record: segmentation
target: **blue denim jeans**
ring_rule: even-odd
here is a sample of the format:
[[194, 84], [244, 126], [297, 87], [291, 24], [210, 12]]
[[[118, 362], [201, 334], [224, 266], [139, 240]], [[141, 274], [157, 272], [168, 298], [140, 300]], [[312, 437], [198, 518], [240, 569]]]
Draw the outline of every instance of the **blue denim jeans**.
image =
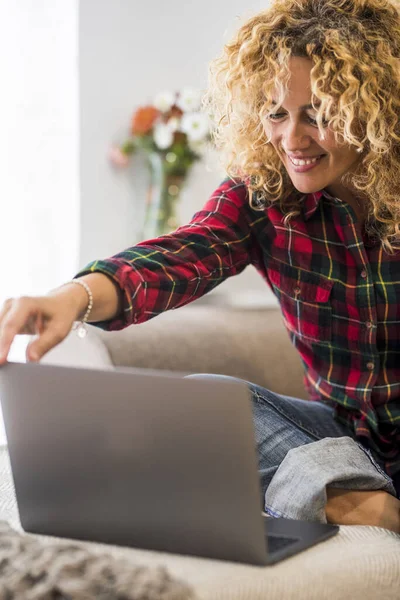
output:
[[230, 380], [248, 384], [251, 392], [255, 434], [258, 456], [262, 498], [265, 512], [271, 516], [323, 522], [327, 522], [325, 510], [327, 499], [326, 486], [355, 490], [384, 490], [400, 498], [400, 490], [395, 488], [394, 482], [385, 471], [377, 456], [358, 442], [349, 428], [335, 420], [333, 409], [322, 403], [303, 400], [277, 394], [258, 385], [229, 376], [210, 374], [194, 374], [186, 377]]

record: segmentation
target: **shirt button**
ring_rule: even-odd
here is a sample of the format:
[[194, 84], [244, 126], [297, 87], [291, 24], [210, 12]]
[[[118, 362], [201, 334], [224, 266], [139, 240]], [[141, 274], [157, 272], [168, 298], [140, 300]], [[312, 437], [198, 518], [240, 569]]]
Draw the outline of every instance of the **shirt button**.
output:
[[297, 288], [294, 288], [294, 291], [295, 295], [296, 295], [300, 294], [301, 290], [299, 287], [295, 287]]
[[366, 365], [368, 369], [369, 370], [373, 370], [374, 368], [374, 363], [372, 362], [368, 362]]
[[367, 321], [365, 324], [368, 329], [370, 329], [374, 326], [373, 322]]
[[365, 278], [367, 277], [367, 273], [364, 269], [361, 273], [361, 277]]

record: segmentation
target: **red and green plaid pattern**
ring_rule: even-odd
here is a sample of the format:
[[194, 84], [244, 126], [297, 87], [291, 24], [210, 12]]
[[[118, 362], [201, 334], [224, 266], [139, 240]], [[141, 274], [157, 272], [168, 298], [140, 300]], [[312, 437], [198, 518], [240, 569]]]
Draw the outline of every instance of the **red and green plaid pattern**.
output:
[[347, 423], [355, 432], [359, 440], [379, 453], [389, 474], [400, 470], [400, 250], [392, 256], [384, 253], [379, 243], [365, 237], [359, 229], [354, 211], [348, 204], [330, 196], [325, 190], [303, 196], [301, 214], [285, 225], [280, 207], [273, 206], [261, 212], [250, 209], [248, 191], [244, 183], [226, 179], [188, 224], [165, 236], [140, 243], [107, 259], [92, 262], [75, 277], [97, 271], [112, 277], [124, 292], [123, 314], [112, 321], [95, 323], [103, 329], [118, 330], [134, 323], [141, 323], [167, 310], [185, 305], [210, 291], [227, 278], [242, 272], [247, 265], [253, 264], [279, 300], [284, 323], [304, 365], [304, 382], [311, 400], [323, 401], [333, 406], [339, 419]]

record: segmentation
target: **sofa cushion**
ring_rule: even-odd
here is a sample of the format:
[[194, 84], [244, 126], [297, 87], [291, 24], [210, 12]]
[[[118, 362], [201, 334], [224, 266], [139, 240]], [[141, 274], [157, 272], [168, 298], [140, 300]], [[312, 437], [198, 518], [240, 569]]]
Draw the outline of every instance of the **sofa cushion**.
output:
[[279, 309], [250, 310], [231, 307], [198, 306], [194, 304], [168, 311], [144, 323], [131, 326], [123, 330], [110, 332], [96, 329], [97, 334], [105, 344], [115, 365], [168, 370], [195, 373], [214, 373], [235, 376], [252, 382], [284, 395], [308, 399], [303, 383], [303, 368], [299, 354], [293, 346], [282, 321], [282, 316]]
[[88, 326], [87, 331], [87, 335], [83, 338], [78, 337], [76, 331], [72, 330], [66, 338], [60, 343], [43, 356], [39, 363], [87, 368], [110, 369], [115, 369], [107, 348], [97, 334], [93, 326]]

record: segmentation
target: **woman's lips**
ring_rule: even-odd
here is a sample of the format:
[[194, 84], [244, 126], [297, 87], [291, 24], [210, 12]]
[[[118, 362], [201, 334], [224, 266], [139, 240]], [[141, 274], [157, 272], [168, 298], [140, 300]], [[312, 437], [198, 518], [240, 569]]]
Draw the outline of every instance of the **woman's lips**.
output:
[[321, 161], [325, 158], [326, 155], [321, 155], [315, 163], [308, 165], [294, 165], [292, 161], [289, 157], [287, 157], [290, 163], [291, 168], [297, 173], [304, 173], [309, 171], [315, 168], [320, 165]]

